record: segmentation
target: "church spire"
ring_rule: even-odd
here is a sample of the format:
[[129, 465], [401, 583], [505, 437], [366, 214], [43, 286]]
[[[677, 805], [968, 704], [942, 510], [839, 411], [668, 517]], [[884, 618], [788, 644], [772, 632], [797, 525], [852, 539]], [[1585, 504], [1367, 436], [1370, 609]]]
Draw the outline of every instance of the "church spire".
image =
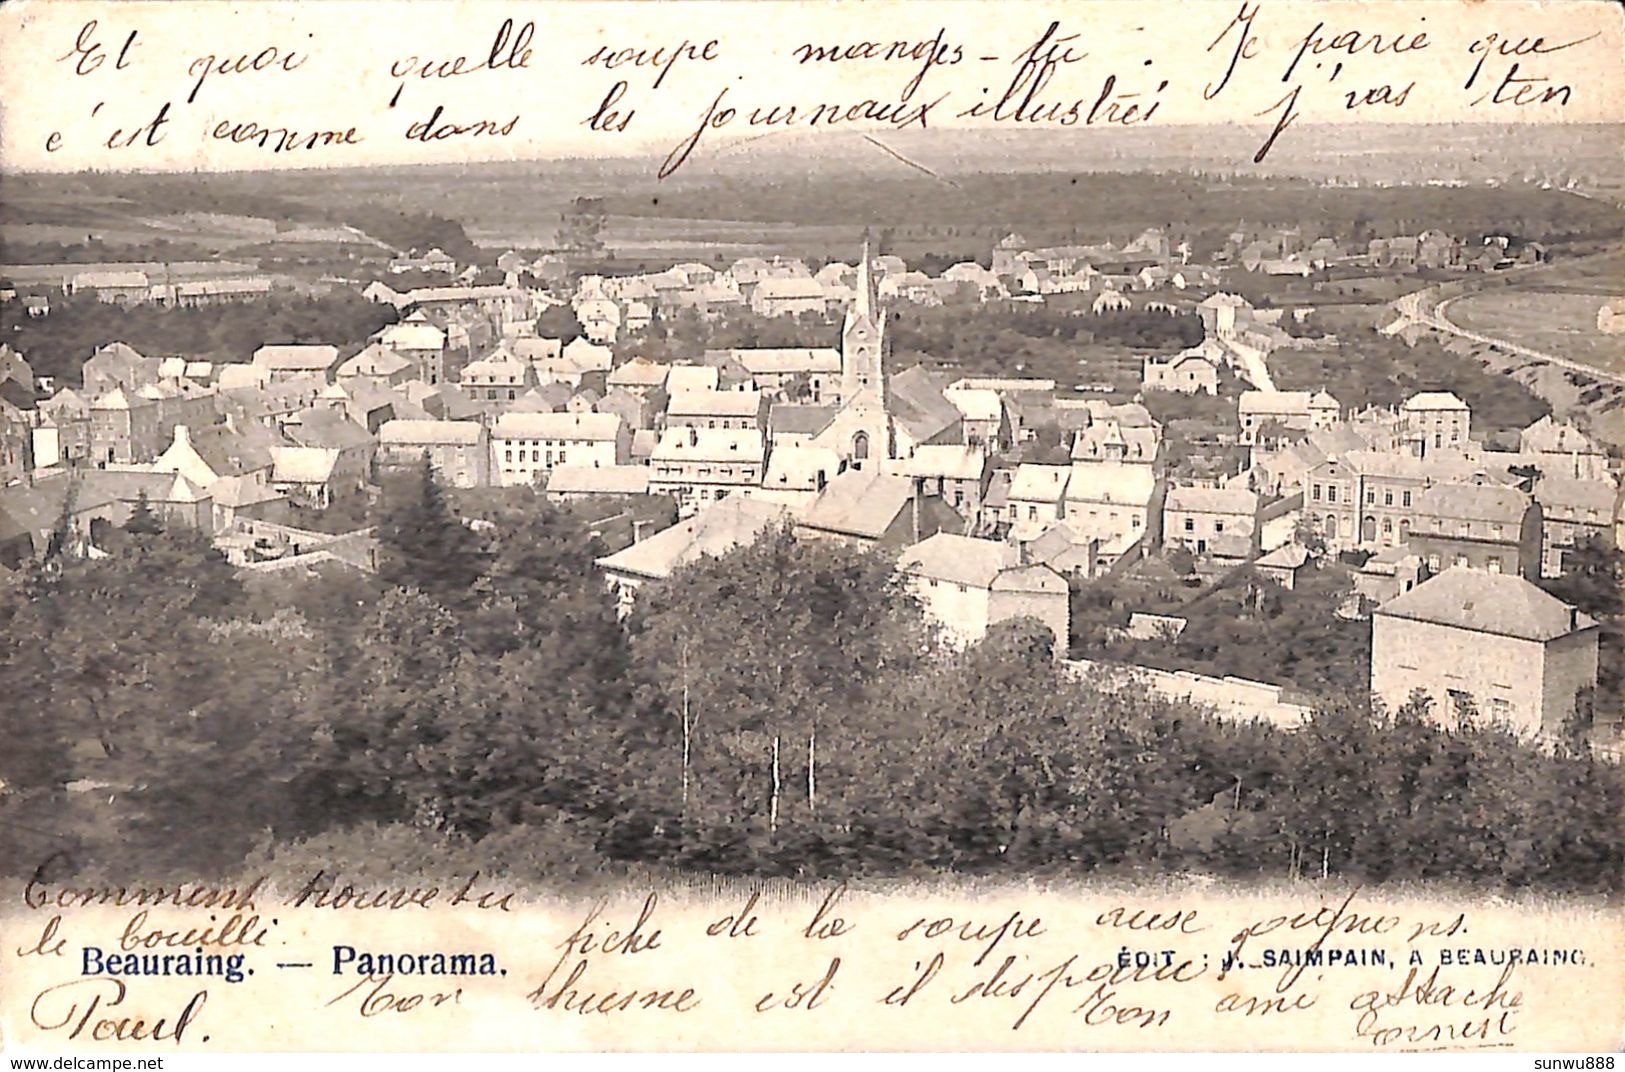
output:
[[878, 296], [873, 278], [870, 236], [866, 230], [863, 243], [862, 256], [857, 270], [856, 289], [856, 316], [873, 319], [878, 306]]

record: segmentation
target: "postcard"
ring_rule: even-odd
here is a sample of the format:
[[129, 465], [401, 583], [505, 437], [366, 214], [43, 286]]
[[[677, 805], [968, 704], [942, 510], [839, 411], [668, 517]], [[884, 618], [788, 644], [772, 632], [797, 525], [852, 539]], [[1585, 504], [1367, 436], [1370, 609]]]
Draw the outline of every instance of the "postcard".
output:
[[549, 2], [20, 0], [0, 6], [0, 1048], [31, 1055], [674, 1051], [1608, 1053], [1625, 1040], [1622, 471], [1625, 467], [1625, 15], [1606, 2], [701, 0]]

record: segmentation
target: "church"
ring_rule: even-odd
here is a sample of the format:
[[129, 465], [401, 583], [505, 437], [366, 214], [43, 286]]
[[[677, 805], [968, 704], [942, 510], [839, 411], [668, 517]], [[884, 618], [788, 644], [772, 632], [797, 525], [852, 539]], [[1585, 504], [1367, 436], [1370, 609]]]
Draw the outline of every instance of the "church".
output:
[[885, 313], [880, 307], [870, 248], [866, 239], [857, 275], [854, 299], [842, 326], [839, 407], [829, 423], [814, 436], [811, 445], [830, 448], [853, 469], [880, 468], [897, 456], [896, 430], [887, 408], [884, 364], [885, 344]]

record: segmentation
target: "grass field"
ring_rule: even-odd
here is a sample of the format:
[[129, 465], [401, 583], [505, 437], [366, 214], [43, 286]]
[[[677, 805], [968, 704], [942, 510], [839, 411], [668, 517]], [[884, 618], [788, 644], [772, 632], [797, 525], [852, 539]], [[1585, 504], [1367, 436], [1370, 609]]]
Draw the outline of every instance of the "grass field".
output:
[[1625, 372], [1625, 336], [1603, 334], [1597, 328], [1597, 313], [1605, 299], [1601, 295], [1544, 291], [1495, 291], [1465, 297], [1450, 303], [1446, 313], [1459, 327], [1610, 371]]

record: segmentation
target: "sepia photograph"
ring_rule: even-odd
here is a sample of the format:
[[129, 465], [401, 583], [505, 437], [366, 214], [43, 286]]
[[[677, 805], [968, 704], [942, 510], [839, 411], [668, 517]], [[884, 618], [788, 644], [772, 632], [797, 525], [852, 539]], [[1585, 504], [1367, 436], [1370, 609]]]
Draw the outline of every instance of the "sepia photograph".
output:
[[[1498, 5], [1450, 39], [1442, 4], [1189, 4], [1189, 41], [1136, 46], [1150, 19], [1115, 3], [722, 5], [778, 34], [733, 82], [744, 39], [715, 4], [424, 4], [179, 5], [216, 32], [190, 41], [167, 4], [25, 3], [4, 33], [34, 42], [0, 109], [0, 949], [0, 1032], [48, 1051], [231, 1043], [225, 1018], [309, 1005], [306, 1027], [244, 1027], [245, 1049], [1526, 1049], [1617, 1049], [1625, 706], [1625, 174], [1618, 9], [1586, 3]], [[803, 1029], [729, 1028], [732, 978], [744, 1012], [852, 1001]], [[445, 1005], [504, 1024], [501, 1042], [460, 1035]], [[849, 1011], [879, 1004], [916, 1017], [894, 1036]], [[389, 28], [376, 53], [336, 52], [362, 25]], [[1567, 61], [1615, 67], [1592, 95]], [[1205, 114], [1243, 92], [1266, 110]], [[409, 8], [446, 32], [403, 36]], [[639, 135], [656, 106], [678, 118]]]

